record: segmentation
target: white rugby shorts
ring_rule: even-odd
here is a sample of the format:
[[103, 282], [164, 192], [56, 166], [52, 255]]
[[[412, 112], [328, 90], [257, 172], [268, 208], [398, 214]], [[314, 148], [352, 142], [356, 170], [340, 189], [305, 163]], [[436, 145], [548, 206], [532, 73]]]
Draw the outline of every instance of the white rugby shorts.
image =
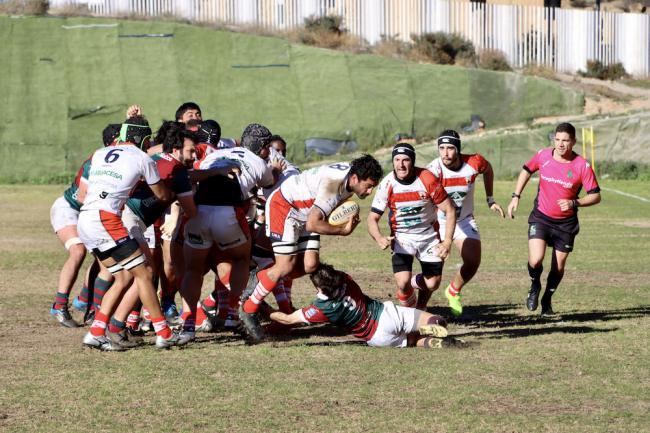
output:
[[407, 334], [417, 331], [419, 319], [422, 312], [416, 309], [394, 305], [390, 300], [383, 303], [384, 309], [379, 318], [378, 324], [375, 333], [371, 339], [367, 341], [368, 346], [381, 347], [407, 347]]
[[185, 223], [185, 244], [193, 248], [200, 249], [208, 249], [215, 243], [220, 250], [225, 250], [237, 247], [247, 242], [249, 231], [244, 212], [242, 209], [231, 206], [221, 206], [199, 205], [197, 215]]
[[[480, 234], [478, 225], [473, 215], [470, 215], [457, 222], [453, 238], [453, 240], [463, 240], [467, 238], [481, 241], [480, 240]], [[445, 228], [446, 220], [439, 220], [440, 231], [440, 235], [443, 239], [445, 235]]]
[[398, 232], [394, 234], [394, 240], [392, 244], [392, 249], [395, 254], [404, 254], [414, 256], [421, 262], [433, 263], [442, 261], [438, 254], [436, 247], [440, 242], [439, 234], [432, 228], [424, 233], [404, 233]]
[[80, 238], [88, 250], [92, 250], [96, 249], [101, 252], [109, 250], [121, 244], [130, 238], [129, 234], [122, 221], [121, 217], [113, 213], [101, 210], [88, 210], [79, 212], [79, 219], [77, 225], [77, 230]]
[[51, 208], [50, 215], [51, 224], [55, 233], [67, 226], [77, 226], [79, 215], [79, 211], [73, 209], [65, 198], [62, 196], [56, 199]]
[[318, 233], [310, 232], [306, 231], [306, 223], [299, 217], [299, 213], [282, 195], [279, 188], [271, 194], [266, 203], [266, 234], [271, 241], [274, 253], [277, 255], [292, 255], [301, 254], [308, 250], [320, 251], [320, 237]]

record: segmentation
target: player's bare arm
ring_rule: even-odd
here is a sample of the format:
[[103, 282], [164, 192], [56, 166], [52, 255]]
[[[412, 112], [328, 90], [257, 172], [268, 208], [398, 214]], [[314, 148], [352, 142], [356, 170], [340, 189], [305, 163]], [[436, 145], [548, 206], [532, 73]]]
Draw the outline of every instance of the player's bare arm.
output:
[[292, 325], [304, 323], [302, 316], [302, 310], [297, 310], [290, 314], [286, 314], [279, 311], [272, 311], [270, 315], [270, 319], [276, 322], [280, 323], [284, 325]]
[[558, 200], [558, 204], [563, 212], [564, 211], [575, 208], [580, 207], [586, 207], [598, 204], [601, 200], [601, 196], [600, 193], [592, 193], [586, 195], [586, 196], [575, 200], [563, 199]]
[[306, 230], [324, 235], [335, 235], [346, 236], [353, 232], [360, 221], [358, 214], [349, 220], [345, 225], [335, 226], [329, 224], [326, 217], [319, 207], [314, 206], [310, 211], [306, 225]]
[[163, 202], [169, 202], [173, 200], [174, 195], [171, 190], [167, 187], [161, 182], [157, 183], [149, 186], [157, 199]]
[[507, 213], [509, 218], [514, 219], [514, 214], [517, 210], [519, 202], [520, 195], [521, 195], [532, 174], [527, 171], [522, 169], [520, 173], [514, 190], [512, 199], [508, 207]]
[[437, 205], [439, 209], [445, 213], [446, 224], [445, 227], [444, 239], [437, 247], [439, 257], [444, 260], [448, 257], [453, 240], [456, 224], [456, 210], [451, 200], [447, 197], [444, 201]]
[[367, 219], [368, 231], [371, 236], [376, 242], [380, 249], [385, 250], [390, 246], [392, 241], [395, 238], [391, 236], [383, 236], [380, 231], [378, 222], [382, 216], [372, 211], [369, 214]]
[[494, 173], [491, 164], [487, 161], [487, 167], [483, 174], [484, 185], [489, 209], [498, 214], [503, 218], [505, 218], [505, 214], [503, 209], [494, 199], [493, 195]]
[[190, 179], [191, 183], [196, 183], [204, 180], [211, 177], [216, 176], [232, 176], [237, 174], [240, 166], [238, 162], [234, 161], [229, 161], [233, 164], [225, 165], [222, 167], [218, 167], [202, 170], [191, 170], [188, 172]]

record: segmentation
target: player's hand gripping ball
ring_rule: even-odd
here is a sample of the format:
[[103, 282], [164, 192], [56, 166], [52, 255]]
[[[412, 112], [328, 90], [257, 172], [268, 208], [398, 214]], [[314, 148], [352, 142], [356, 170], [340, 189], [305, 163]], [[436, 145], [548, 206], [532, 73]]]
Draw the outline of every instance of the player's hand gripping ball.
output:
[[342, 225], [347, 223], [350, 219], [359, 214], [360, 208], [358, 204], [352, 200], [348, 200], [341, 204], [336, 208], [332, 211], [328, 219], [329, 224], [336, 226]]

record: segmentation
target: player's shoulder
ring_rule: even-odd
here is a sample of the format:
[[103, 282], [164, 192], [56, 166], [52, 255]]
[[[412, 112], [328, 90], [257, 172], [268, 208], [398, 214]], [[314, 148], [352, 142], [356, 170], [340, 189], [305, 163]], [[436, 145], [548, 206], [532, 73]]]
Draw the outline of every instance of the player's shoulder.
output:
[[481, 171], [487, 164], [487, 160], [479, 153], [472, 154], [462, 154], [462, 158], [463, 162], [478, 171]]

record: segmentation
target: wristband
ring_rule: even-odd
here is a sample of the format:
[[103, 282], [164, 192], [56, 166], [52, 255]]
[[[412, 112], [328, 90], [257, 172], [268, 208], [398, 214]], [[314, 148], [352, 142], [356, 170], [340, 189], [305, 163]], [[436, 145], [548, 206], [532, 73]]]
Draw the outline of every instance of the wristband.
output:
[[575, 200], [572, 200], [572, 206], [575, 210], [578, 206], [579, 208], [579, 203], [577, 199], [573, 199]]
[[521, 197], [521, 195], [514, 192], [512, 194], [512, 198], [516, 198], [520, 199]]
[[494, 204], [496, 203], [493, 196], [488, 196], [486, 200], [487, 200], [488, 207], [490, 207]]

